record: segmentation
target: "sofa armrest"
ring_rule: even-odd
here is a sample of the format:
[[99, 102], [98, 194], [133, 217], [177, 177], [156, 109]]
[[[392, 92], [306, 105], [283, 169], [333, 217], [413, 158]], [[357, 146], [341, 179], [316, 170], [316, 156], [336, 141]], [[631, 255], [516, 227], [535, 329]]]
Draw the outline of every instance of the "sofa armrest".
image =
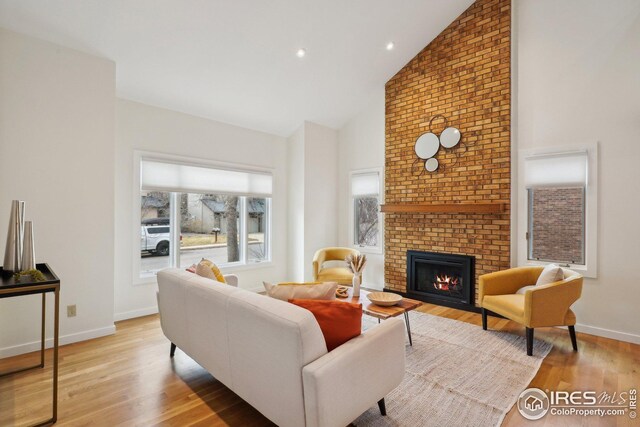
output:
[[236, 287], [238, 286], [238, 276], [233, 274], [227, 274], [229, 275], [224, 275], [225, 280], [228, 285]]
[[306, 420], [306, 427], [342, 427], [349, 424], [400, 384], [405, 374], [405, 331], [404, 322], [398, 318], [392, 318], [385, 321], [307, 365], [302, 370]]
[[479, 290], [478, 301], [481, 307], [484, 296], [489, 295], [498, 295], [513, 294], [519, 289], [525, 286], [535, 284], [543, 267], [518, 267], [479, 276]]

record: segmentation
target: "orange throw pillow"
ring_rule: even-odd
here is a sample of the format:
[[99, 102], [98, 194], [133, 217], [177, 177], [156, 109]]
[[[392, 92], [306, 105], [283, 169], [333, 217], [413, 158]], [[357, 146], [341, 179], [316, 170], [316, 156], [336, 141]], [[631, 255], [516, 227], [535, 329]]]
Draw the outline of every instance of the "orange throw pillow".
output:
[[361, 334], [362, 318], [362, 304], [350, 303], [341, 301], [321, 300], [290, 299], [289, 302], [311, 311], [317, 321], [324, 336], [328, 351], [331, 351], [351, 339]]

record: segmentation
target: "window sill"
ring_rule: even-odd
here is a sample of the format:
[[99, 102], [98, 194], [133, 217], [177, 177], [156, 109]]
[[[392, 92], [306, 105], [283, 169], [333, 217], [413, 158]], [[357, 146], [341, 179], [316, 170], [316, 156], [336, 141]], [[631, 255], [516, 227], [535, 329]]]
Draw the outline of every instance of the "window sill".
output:
[[554, 263], [558, 265], [562, 268], [567, 268], [580, 274], [586, 278], [597, 278], [596, 272], [584, 265], [569, 265], [569, 267], [566, 267], [567, 264], [549, 261], [548, 262], [542, 261], [536, 261], [528, 260], [523, 264], [526, 266], [545, 266]]
[[367, 254], [376, 254], [380, 255], [383, 253], [381, 247], [366, 247], [368, 246], [363, 247], [356, 245], [352, 246], [352, 247], [362, 253]]
[[220, 266], [220, 269], [223, 274], [233, 273], [243, 271], [255, 270], [265, 268], [273, 267], [274, 263], [271, 261], [266, 261], [262, 262], [253, 263], [234, 265], [224, 266]]
[[[228, 266], [220, 265], [219, 268], [223, 274], [232, 274], [237, 272], [255, 270], [273, 267], [274, 263], [271, 261], [264, 261], [266, 262], [261, 262], [245, 264], [227, 265]], [[140, 286], [152, 284], [156, 284], [157, 282], [156, 278], [157, 274], [157, 270], [156, 272], [147, 273], [135, 279], [133, 285], [136, 286]]]

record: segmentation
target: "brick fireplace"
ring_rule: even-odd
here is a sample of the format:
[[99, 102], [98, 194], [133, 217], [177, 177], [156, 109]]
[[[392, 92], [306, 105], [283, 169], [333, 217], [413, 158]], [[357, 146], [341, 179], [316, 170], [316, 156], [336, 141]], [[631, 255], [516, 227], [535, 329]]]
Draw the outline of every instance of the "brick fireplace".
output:
[[[407, 250], [470, 256], [475, 260], [475, 284], [477, 276], [510, 267], [510, 111], [511, 107], [510, 68], [510, 25], [511, 19], [510, 0], [478, 0], [394, 76], [386, 85], [385, 204], [409, 207], [464, 204], [468, 208], [463, 211], [452, 209], [434, 209], [430, 212], [417, 210], [408, 212], [390, 211], [385, 212], [385, 281], [387, 289], [402, 293], [407, 293]], [[438, 157], [440, 168], [434, 173], [420, 173], [413, 147], [417, 137], [429, 129], [429, 119], [438, 114], [446, 116], [449, 126], [456, 126], [462, 134], [462, 145], [451, 150], [440, 150]], [[474, 204], [501, 203], [502, 209], [497, 212], [473, 209]], [[432, 129], [437, 135], [444, 129], [444, 121], [436, 120]]]

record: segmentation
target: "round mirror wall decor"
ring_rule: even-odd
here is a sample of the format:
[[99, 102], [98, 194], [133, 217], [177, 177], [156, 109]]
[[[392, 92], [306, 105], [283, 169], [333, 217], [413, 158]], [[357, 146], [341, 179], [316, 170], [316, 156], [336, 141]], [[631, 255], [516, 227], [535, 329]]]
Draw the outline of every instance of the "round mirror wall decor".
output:
[[430, 158], [426, 160], [425, 165], [425, 169], [429, 172], [433, 172], [437, 170], [438, 168], [439, 163], [437, 159], [435, 158]]
[[440, 136], [440, 142], [444, 148], [452, 148], [456, 146], [460, 140], [461, 135], [459, 130], [454, 127], [448, 127], [444, 129]]
[[416, 141], [415, 146], [415, 151], [417, 156], [422, 159], [428, 159], [434, 156], [438, 151], [440, 146], [440, 142], [437, 135], [431, 132], [423, 133]]
[[[439, 166], [439, 162], [435, 157], [441, 146], [445, 149], [450, 149], [455, 147], [460, 143], [461, 137], [461, 132], [457, 128], [448, 126], [448, 122], [445, 116], [439, 114], [432, 117], [429, 122], [429, 132], [424, 133], [419, 136], [416, 141], [414, 147], [415, 152], [419, 159], [425, 160], [424, 167], [421, 173], [425, 170], [429, 172], [435, 172]], [[439, 117], [445, 120], [445, 128], [439, 136], [433, 132], [432, 127], [433, 120]]]

